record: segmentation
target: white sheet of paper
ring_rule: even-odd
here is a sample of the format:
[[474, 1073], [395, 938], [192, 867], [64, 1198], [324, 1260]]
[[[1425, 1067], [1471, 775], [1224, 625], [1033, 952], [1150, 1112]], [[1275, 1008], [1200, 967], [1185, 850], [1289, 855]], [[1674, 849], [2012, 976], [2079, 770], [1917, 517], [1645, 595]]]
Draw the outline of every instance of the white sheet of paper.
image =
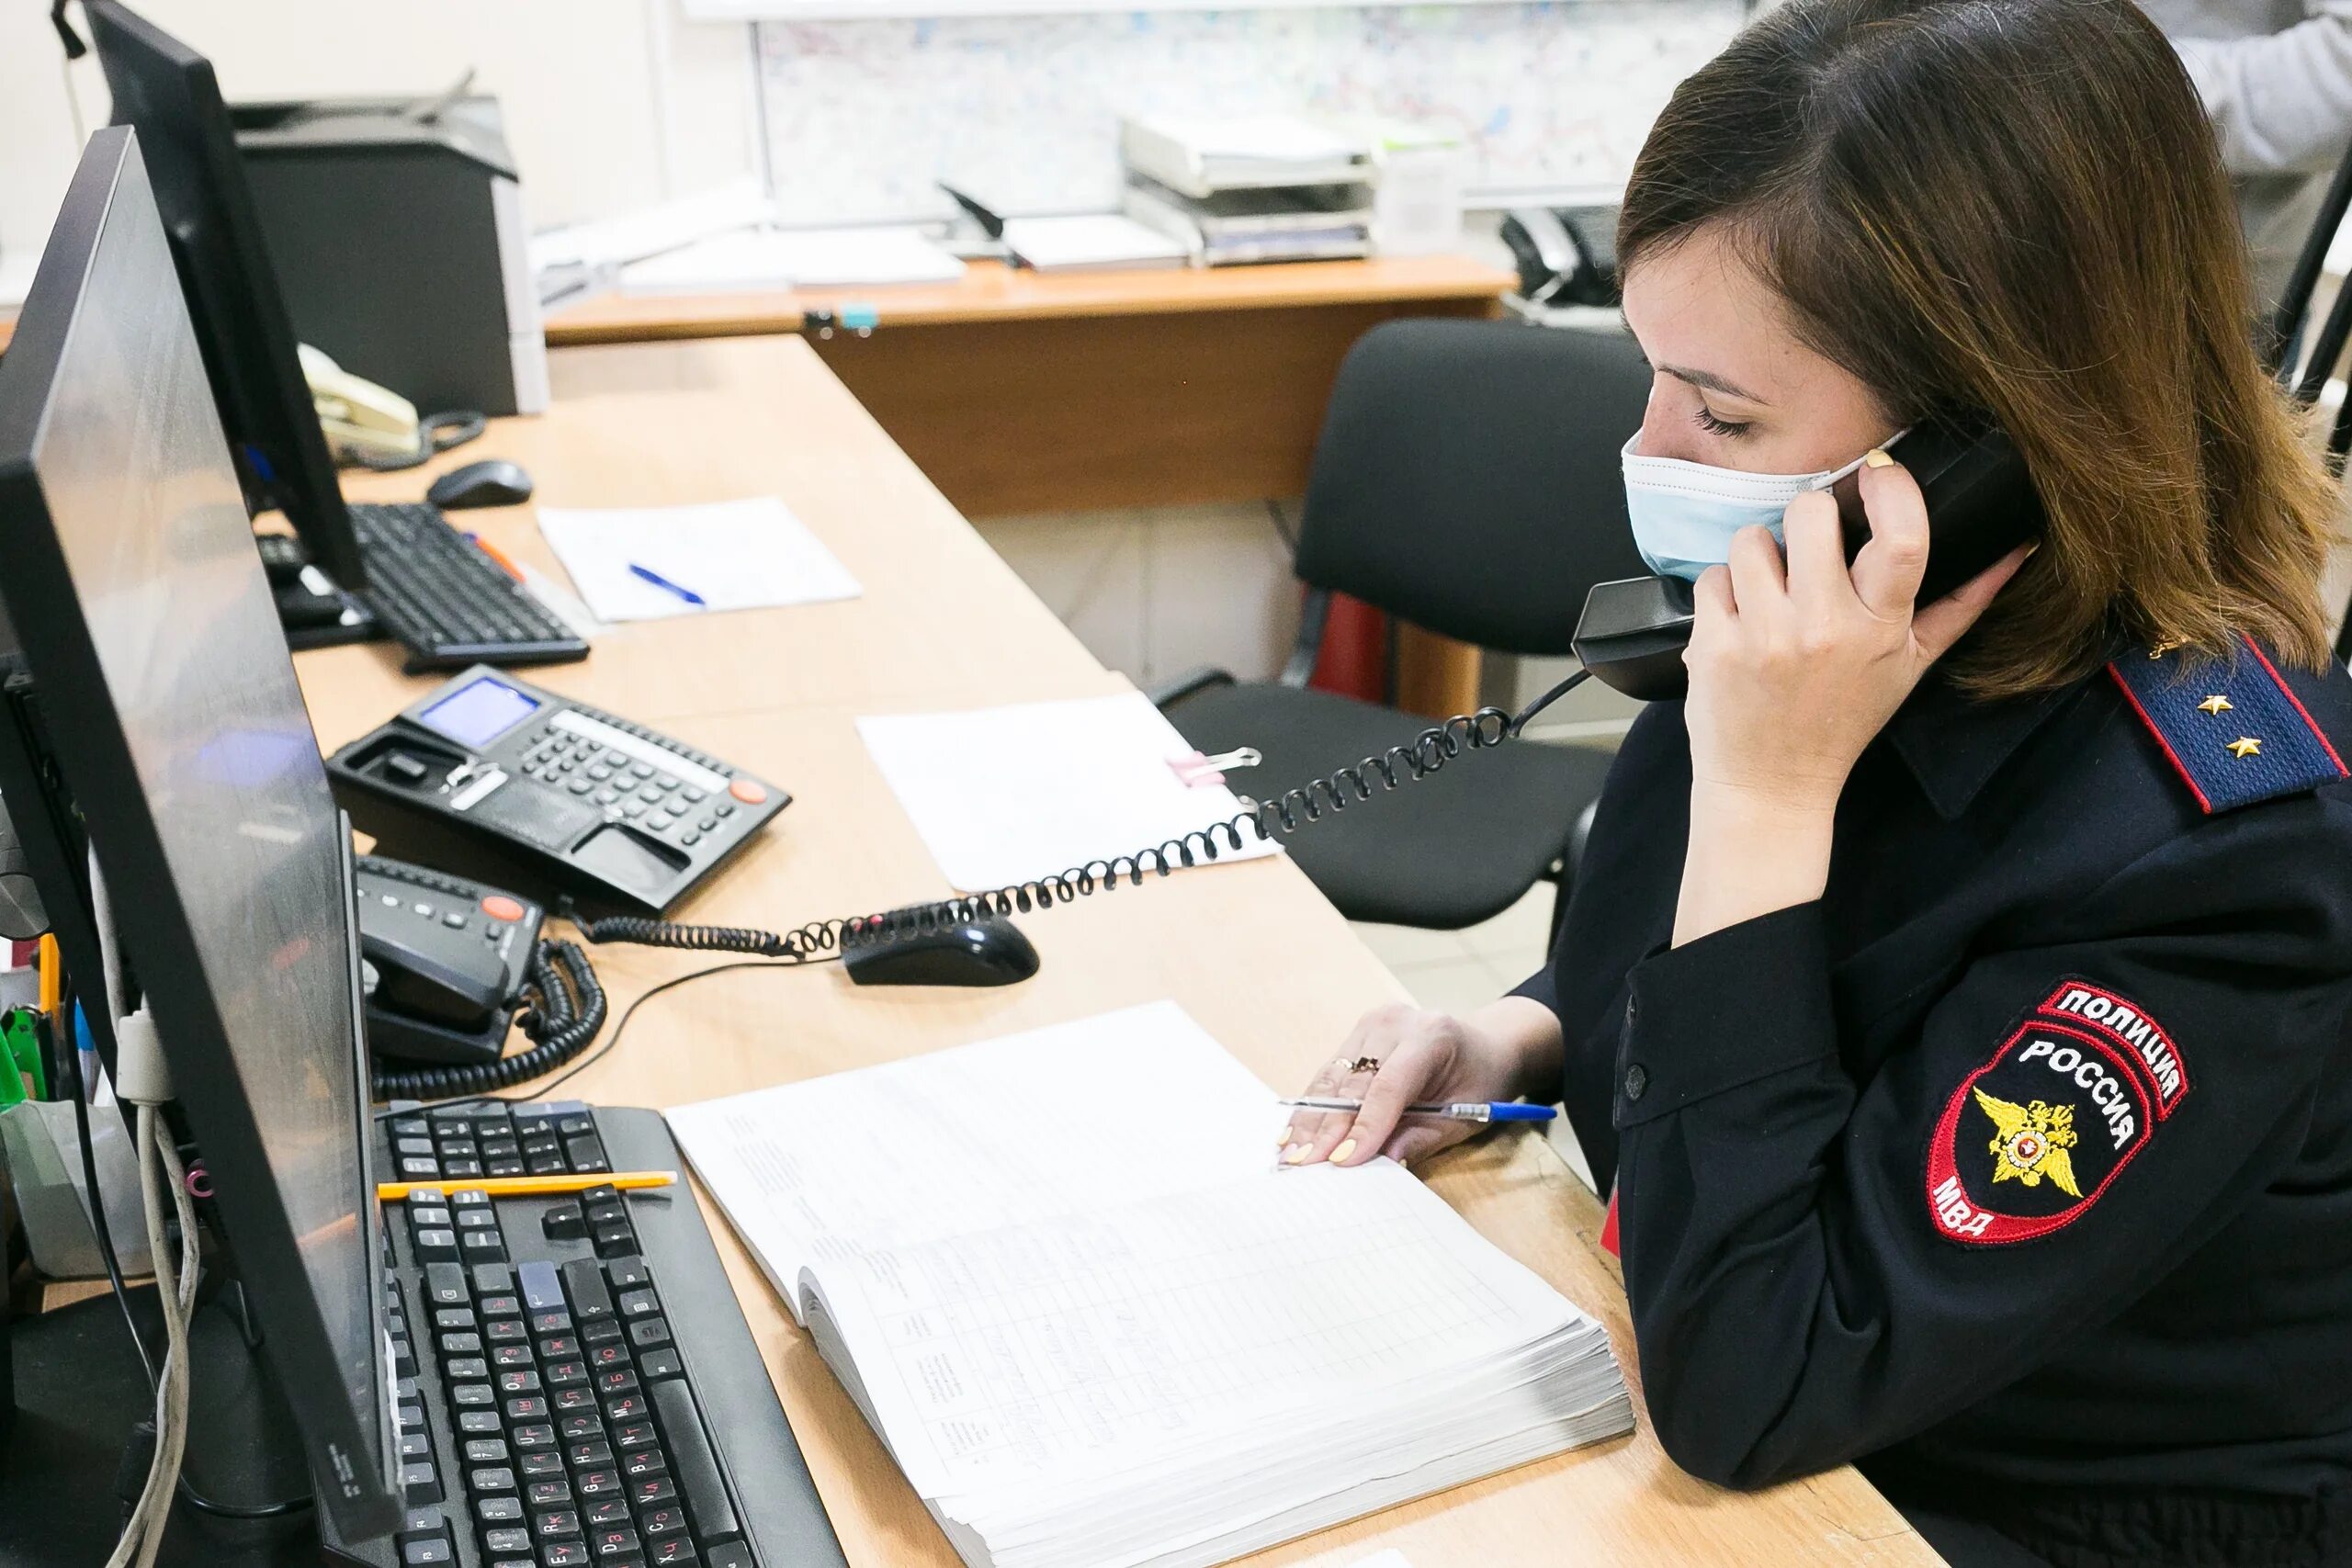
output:
[[1351, 1565], [1351, 1568], [1411, 1568], [1410, 1562], [1398, 1549], [1390, 1548], [1365, 1558]]
[[1188, 247], [1169, 236], [1122, 214], [1092, 214], [1009, 220], [1004, 223], [1003, 243], [1032, 268], [1046, 271], [1182, 262], [1189, 257]]
[[[949, 882], [962, 891], [983, 891], [1136, 852], [1232, 819], [1242, 808], [1227, 784], [1187, 785], [1170, 764], [1193, 750], [1142, 694], [1127, 694], [950, 713], [861, 717], [857, 727], [873, 758]], [[1238, 850], [1218, 840], [1218, 861], [1248, 859], [1277, 852], [1252, 826], [1244, 827]], [[1229, 776], [1247, 790], [1248, 773]]]
[[[596, 619], [609, 623], [852, 599], [862, 595], [860, 584], [814, 534], [776, 498], [762, 497], [730, 502], [645, 509], [537, 509], [538, 526]], [[702, 608], [632, 573], [633, 563], [703, 597]]]
[[[811, 1263], [1124, 1200], [1166, 1195], [1268, 1168], [1284, 1116], [1269, 1090], [1172, 1001], [1159, 1001], [994, 1040], [672, 1110], [665, 1113], [681, 1147], [796, 1312], [797, 1271]], [[1108, 1126], [1107, 1116], [1119, 1122], [1117, 1156], [1089, 1153], [1081, 1129]], [[1114, 1107], [1149, 1105], [1149, 1115], [1129, 1117]]]

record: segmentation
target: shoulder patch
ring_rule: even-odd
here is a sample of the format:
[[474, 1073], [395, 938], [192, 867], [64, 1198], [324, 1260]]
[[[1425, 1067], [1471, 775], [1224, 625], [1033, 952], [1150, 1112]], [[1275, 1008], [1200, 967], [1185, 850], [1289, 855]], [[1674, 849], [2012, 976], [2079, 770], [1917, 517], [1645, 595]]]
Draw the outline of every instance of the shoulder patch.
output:
[[2242, 638], [2242, 654], [2228, 666], [2185, 668], [2172, 649], [2127, 653], [2107, 668], [2207, 815], [2304, 792], [2348, 776], [2346, 765], [2330, 740], [2263, 651], [2251, 638]]
[[1926, 1203], [1939, 1234], [1959, 1245], [1993, 1246], [2032, 1240], [2069, 1225], [2095, 1205], [2189, 1090], [2187, 1070], [2169, 1035], [2133, 1003], [2087, 981], [2068, 979], [2005, 1039], [1990, 1058], [1954, 1088], [1930, 1135], [1925, 1171]]

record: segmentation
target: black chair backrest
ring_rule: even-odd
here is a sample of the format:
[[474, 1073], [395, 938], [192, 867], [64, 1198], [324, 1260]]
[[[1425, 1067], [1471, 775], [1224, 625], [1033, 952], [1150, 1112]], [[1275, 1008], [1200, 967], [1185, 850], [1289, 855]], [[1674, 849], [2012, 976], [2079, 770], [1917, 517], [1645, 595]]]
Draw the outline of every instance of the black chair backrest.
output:
[[1646, 572], [1629, 535], [1619, 453], [1642, 419], [1650, 377], [1627, 334], [1487, 321], [1417, 319], [1382, 323], [1357, 342], [1341, 365], [1316, 452], [1299, 535], [1295, 570], [1310, 586], [1344, 592], [1432, 631], [1501, 652], [1564, 656], [1591, 584]]

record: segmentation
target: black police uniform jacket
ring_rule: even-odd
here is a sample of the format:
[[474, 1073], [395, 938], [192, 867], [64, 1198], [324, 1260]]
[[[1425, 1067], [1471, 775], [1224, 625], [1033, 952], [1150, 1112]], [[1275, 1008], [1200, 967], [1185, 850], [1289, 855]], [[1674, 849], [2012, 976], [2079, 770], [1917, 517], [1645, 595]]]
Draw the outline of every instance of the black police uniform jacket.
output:
[[1604, 1192], [1614, 1183], [1623, 1269], [1650, 1418], [1668, 1454], [1699, 1477], [1749, 1487], [1853, 1460], [1953, 1552], [1927, 1518], [1951, 1516], [2002, 1562], [2352, 1562], [2352, 680], [2278, 671], [2250, 643], [2233, 664], [2133, 650], [2063, 693], [1976, 704], [1930, 675], [1862, 756], [1841, 796], [1824, 896], [1669, 948], [1687, 835], [1690, 761], [1680, 704], [1656, 704], [1634, 723], [1609, 777], [1552, 965], [1520, 989], [1557, 1011], [1567, 1041], [1565, 1106]]

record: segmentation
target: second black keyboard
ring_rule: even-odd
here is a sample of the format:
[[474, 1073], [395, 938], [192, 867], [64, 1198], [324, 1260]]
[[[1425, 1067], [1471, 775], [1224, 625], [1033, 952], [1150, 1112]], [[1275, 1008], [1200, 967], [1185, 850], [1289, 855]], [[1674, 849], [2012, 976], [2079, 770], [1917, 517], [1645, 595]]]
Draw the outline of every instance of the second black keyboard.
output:
[[493, 559], [447, 523], [437, 508], [424, 503], [354, 505], [348, 508], [368, 579], [361, 596], [385, 627], [410, 650], [405, 668], [411, 672], [475, 664], [518, 665], [571, 661], [586, 657], [589, 645]]
[[387, 1541], [332, 1544], [340, 1556], [380, 1568], [845, 1568], [845, 1562], [695, 1199], [684, 1185], [625, 1194], [605, 1186], [572, 1196], [494, 1198], [470, 1183], [495, 1176], [681, 1168], [677, 1151], [657, 1113], [565, 1102], [510, 1103], [490, 1100], [390, 1114], [379, 1126], [387, 1174], [447, 1184], [383, 1206], [388, 1271], [384, 1326], [390, 1357], [403, 1523]]

